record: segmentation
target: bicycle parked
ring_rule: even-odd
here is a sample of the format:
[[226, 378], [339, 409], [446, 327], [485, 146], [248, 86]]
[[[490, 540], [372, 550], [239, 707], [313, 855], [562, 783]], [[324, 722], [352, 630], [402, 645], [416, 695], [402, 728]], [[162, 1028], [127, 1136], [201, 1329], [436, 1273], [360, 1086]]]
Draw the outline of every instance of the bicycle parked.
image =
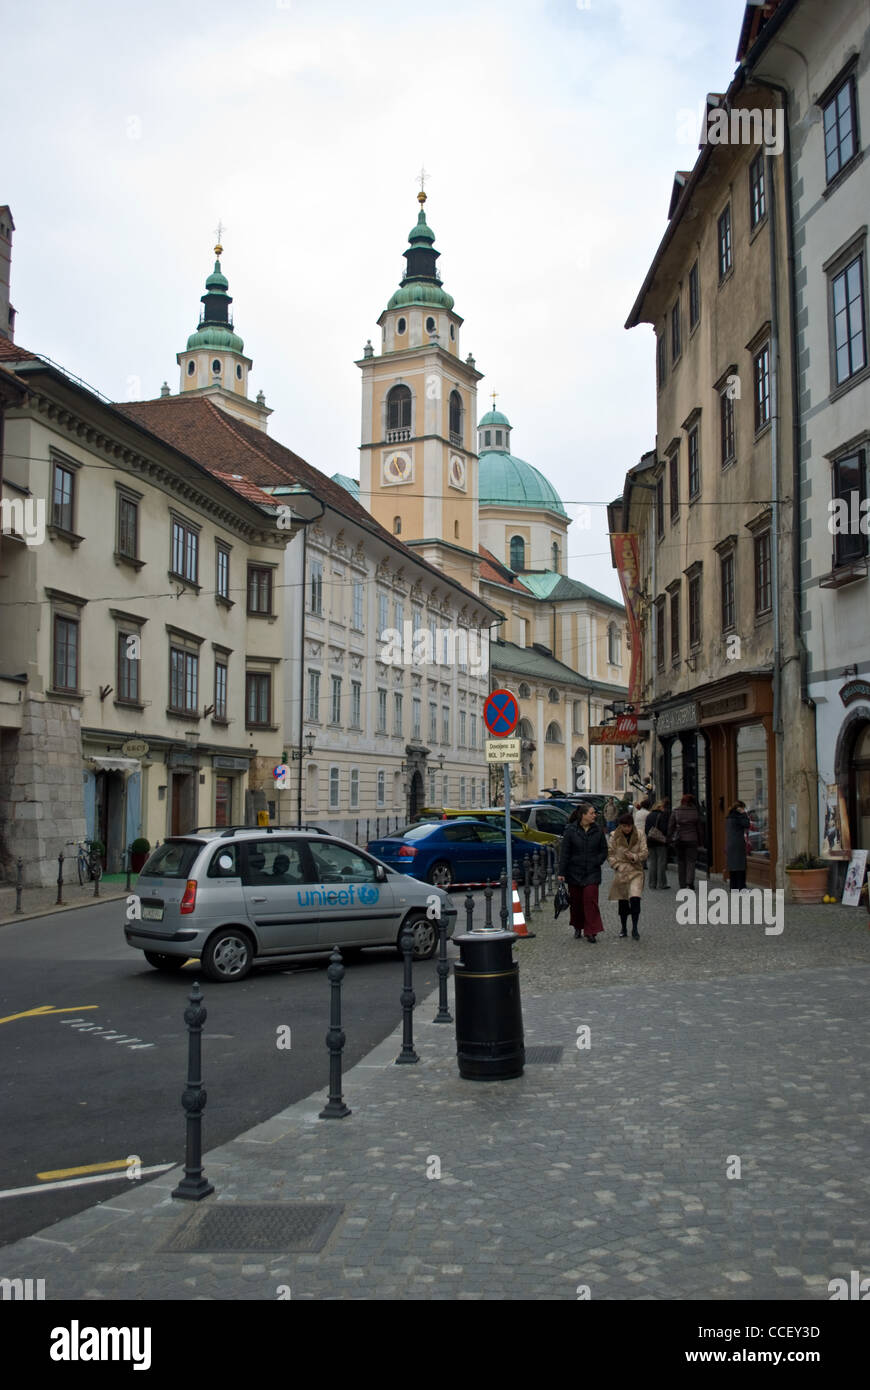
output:
[[77, 868], [79, 885], [83, 886], [87, 882], [101, 879], [103, 870], [100, 854], [96, 850], [97, 841], [85, 841], [81, 842], [69, 841], [67, 845], [77, 845]]

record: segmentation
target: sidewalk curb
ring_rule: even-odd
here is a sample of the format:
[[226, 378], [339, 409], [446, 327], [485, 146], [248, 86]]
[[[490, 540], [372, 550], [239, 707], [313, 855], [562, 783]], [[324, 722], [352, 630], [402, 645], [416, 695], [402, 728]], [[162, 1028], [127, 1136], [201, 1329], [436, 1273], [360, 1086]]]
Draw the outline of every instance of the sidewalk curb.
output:
[[95, 903], [114, 901], [128, 896], [125, 889], [119, 892], [101, 893], [97, 899], [91, 896], [81, 902], [56, 904], [47, 908], [29, 912], [24, 910], [21, 914], [14, 913], [8, 916], [0, 916], [0, 927], [11, 925], [66, 911], [76, 910]]

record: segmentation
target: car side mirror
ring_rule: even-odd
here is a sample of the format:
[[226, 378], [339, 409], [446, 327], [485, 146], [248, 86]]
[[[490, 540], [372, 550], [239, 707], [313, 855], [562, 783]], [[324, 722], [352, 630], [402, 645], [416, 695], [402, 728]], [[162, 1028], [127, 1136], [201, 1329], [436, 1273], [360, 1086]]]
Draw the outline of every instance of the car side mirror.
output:
[[387, 873], [386, 869], [383, 865], [379, 864], [375, 866], [375, 877], [377, 882], [385, 882], [387, 878]]

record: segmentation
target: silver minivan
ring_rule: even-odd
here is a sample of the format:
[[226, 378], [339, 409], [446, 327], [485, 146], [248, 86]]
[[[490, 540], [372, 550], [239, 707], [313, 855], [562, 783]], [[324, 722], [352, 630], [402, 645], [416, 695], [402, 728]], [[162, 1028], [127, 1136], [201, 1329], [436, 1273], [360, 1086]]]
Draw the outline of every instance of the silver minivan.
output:
[[205, 974], [215, 982], [242, 980], [255, 962], [301, 953], [324, 952], [338, 946], [344, 954], [368, 946], [389, 944], [397, 947], [405, 923], [413, 928], [414, 959], [430, 959], [437, 947], [437, 913], [445, 920], [449, 938], [458, 912], [444, 891], [393, 870], [354, 845], [321, 831], [234, 828], [199, 831], [168, 839], [151, 853], [137, 880], [135, 900], [128, 904], [125, 936], [129, 946], [143, 951], [149, 964], [160, 971], [179, 971], [189, 958], [200, 958]]

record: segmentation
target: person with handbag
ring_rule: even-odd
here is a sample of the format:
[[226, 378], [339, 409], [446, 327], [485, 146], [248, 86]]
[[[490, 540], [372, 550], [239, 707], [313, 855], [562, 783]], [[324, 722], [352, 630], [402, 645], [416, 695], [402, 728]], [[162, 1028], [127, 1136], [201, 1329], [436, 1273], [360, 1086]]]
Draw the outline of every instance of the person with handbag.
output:
[[643, 832], [638, 830], [630, 812], [626, 812], [619, 818], [617, 827], [609, 838], [608, 862], [615, 872], [609, 893], [609, 900], [617, 902], [621, 926], [620, 937], [627, 938], [627, 921], [630, 912], [632, 923], [632, 939], [639, 940], [638, 925], [644, 879], [644, 868], [648, 855], [646, 838]]
[[601, 867], [608, 855], [607, 840], [600, 826], [596, 824], [596, 811], [591, 805], [581, 802], [573, 812], [565, 829], [560, 846], [558, 871], [560, 884], [567, 883], [571, 909], [570, 918], [575, 938], [585, 937], [592, 945], [603, 928], [598, 902], [598, 894], [602, 876]]
[[694, 889], [695, 869], [699, 847], [703, 842], [703, 824], [695, 798], [690, 792], [682, 796], [680, 805], [671, 814], [668, 829], [669, 842], [675, 844], [677, 859], [679, 887]]
[[667, 890], [669, 886], [667, 879], [667, 863], [668, 853], [667, 832], [670, 816], [668, 799], [664, 798], [656, 802], [648, 814], [643, 830], [647, 843], [649, 855], [649, 886], [651, 890]]

